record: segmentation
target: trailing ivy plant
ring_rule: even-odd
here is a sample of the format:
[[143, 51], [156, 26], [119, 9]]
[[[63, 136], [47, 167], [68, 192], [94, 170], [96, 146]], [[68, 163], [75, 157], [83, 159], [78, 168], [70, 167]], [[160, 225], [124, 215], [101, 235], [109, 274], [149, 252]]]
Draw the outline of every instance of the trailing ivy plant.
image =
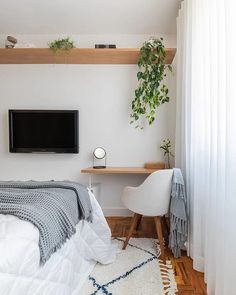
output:
[[56, 53], [60, 50], [64, 50], [68, 51], [73, 48], [75, 48], [75, 45], [73, 40], [69, 40], [71, 39], [68, 37], [67, 38], [63, 38], [52, 41], [48, 43], [50, 49], [53, 50], [54, 53]]
[[137, 63], [139, 68], [137, 75], [138, 82], [138, 86], [135, 92], [135, 96], [132, 103], [131, 123], [136, 123], [136, 128], [140, 127], [142, 129], [144, 128], [140, 126], [140, 118], [145, 118], [148, 122], [150, 126], [153, 123], [156, 117], [156, 109], [162, 104], [169, 102], [168, 89], [163, 80], [166, 75], [166, 70], [172, 71], [172, 67], [169, 65], [165, 65], [164, 61], [166, 55], [165, 48], [163, 44], [163, 38], [158, 39], [152, 38], [144, 43], [140, 50], [140, 56]]

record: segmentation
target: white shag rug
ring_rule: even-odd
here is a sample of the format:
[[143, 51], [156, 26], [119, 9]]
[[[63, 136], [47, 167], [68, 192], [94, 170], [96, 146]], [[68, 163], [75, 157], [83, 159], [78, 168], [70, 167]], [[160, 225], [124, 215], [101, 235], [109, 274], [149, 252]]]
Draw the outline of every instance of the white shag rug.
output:
[[106, 265], [97, 264], [89, 277], [85, 283], [79, 295], [149, 295], [173, 295], [177, 293], [177, 285], [175, 279], [174, 272], [170, 261], [166, 261], [166, 265], [158, 258], [160, 255], [160, 248], [158, 242], [158, 240], [145, 238], [131, 238], [126, 250], [122, 250], [124, 238], [115, 238], [114, 242], [118, 243], [119, 250], [116, 261], [112, 264]]

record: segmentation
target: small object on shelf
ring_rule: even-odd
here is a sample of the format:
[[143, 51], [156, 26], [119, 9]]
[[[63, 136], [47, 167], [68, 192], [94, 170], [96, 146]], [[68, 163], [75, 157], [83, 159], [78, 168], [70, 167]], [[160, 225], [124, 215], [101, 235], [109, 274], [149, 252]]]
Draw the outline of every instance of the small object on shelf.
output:
[[95, 44], [95, 48], [116, 48], [116, 45], [114, 44]]
[[106, 153], [105, 149], [104, 149], [101, 147], [97, 147], [93, 152], [93, 168], [97, 169], [101, 169], [106, 168]]
[[165, 163], [163, 162], [148, 162], [144, 164], [144, 167], [147, 169], [165, 169]]
[[11, 36], [7, 36], [7, 38], [5, 42], [5, 48], [14, 48], [17, 43], [17, 39], [15, 37]]

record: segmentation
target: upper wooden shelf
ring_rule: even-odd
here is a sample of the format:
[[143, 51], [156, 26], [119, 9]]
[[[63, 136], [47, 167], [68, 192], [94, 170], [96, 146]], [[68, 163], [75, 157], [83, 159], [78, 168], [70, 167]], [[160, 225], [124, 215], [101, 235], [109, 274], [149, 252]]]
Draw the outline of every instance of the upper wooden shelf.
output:
[[[140, 53], [140, 49], [136, 48], [128, 48], [106, 49], [84, 48], [76, 48], [72, 49], [68, 52], [63, 52], [53, 53], [51, 49], [45, 48], [20, 48], [10, 49], [0, 48], [0, 64], [136, 64]], [[171, 64], [174, 58], [177, 49], [171, 48], [166, 48], [166, 55], [165, 64]]]

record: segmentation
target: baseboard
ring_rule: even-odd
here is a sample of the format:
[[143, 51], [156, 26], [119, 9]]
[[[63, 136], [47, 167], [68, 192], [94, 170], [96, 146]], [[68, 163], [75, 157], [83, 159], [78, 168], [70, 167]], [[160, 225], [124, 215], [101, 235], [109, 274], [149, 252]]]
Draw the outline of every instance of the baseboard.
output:
[[125, 208], [119, 207], [112, 208], [112, 207], [110, 208], [102, 208], [103, 212], [106, 217], [115, 216], [124, 216], [124, 217], [128, 216], [132, 216], [132, 212], [129, 210]]

